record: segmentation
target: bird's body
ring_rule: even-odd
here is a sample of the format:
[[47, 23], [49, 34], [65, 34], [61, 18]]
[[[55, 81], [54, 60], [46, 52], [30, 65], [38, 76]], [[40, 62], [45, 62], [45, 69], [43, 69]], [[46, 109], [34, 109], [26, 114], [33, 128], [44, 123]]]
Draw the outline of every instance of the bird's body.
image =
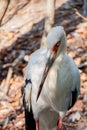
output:
[[[34, 118], [36, 121], [39, 117], [40, 123], [40, 129], [43, 130], [52, 130], [55, 128], [55, 130], [57, 129], [57, 124], [58, 120], [63, 118], [67, 110], [71, 108], [74, 104], [76, 101], [77, 97], [79, 93], [80, 85], [80, 81], [79, 72], [77, 67], [72, 59], [66, 53], [66, 47], [64, 44], [57, 52], [55, 47], [54, 46], [53, 51], [57, 53], [55, 59], [47, 73], [46, 77], [43, 84], [43, 88], [41, 92], [40, 96], [36, 102], [39, 87], [42, 81], [44, 80], [42, 78], [44, 73], [45, 76], [45, 71], [47, 71], [47, 65], [51, 64], [50, 59], [48, 63], [47, 62], [50, 55], [50, 53], [49, 49], [40, 49], [35, 52], [30, 59], [28, 64], [26, 73], [25, 78], [25, 85], [26, 83], [25, 90], [25, 100], [27, 108], [27, 110], [30, 110], [31, 105]], [[64, 45], [64, 49], [62, 49], [63, 47]]]

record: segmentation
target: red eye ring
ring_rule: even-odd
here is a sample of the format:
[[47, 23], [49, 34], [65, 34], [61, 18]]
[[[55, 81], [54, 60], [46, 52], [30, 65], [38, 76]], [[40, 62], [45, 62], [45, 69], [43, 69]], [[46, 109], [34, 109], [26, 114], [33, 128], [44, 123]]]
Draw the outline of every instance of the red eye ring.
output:
[[61, 41], [59, 41], [53, 46], [52, 51], [54, 51], [56, 54], [60, 45]]
[[56, 46], [59, 46], [61, 42], [62, 41], [58, 41], [56, 44]]

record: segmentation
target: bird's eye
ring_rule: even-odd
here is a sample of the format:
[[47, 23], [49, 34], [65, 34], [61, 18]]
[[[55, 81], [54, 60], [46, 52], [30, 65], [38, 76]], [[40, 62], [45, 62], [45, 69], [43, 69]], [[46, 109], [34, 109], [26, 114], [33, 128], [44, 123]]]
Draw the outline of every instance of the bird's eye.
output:
[[60, 46], [58, 45], [60, 44], [56, 43], [57, 46]]
[[61, 41], [59, 41], [55, 44], [58, 46], [60, 45]]

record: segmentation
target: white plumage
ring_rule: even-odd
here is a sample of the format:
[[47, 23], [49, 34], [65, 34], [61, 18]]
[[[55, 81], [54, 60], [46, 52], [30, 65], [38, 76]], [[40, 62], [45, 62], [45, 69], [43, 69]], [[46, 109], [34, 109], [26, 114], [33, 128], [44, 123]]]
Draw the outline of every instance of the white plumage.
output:
[[[24, 109], [30, 112], [30, 108], [32, 107], [32, 110], [34, 118], [37, 122], [38, 118], [40, 122], [39, 125], [41, 130], [56, 130], [57, 128], [57, 124], [58, 120], [62, 119], [65, 115], [66, 111], [72, 107], [76, 101], [80, 90], [80, 77], [78, 69], [71, 57], [69, 57], [66, 53], [66, 36], [63, 27], [59, 26], [57, 26], [52, 29], [49, 34], [48, 33], [46, 44], [47, 42], [47, 48], [40, 49], [33, 53], [33, 54], [28, 63], [28, 65], [26, 71], [25, 80], [24, 97], [26, 109]], [[37, 98], [39, 88], [42, 87], [44, 87], [40, 90], [42, 90], [38, 97]], [[26, 129], [28, 130], [32, 130], [27, 127]], [[36, 127], [37, 130], [40, 129]], [[26, 116], [25, 114], [25, 118], [27, 118]], [[29, 123], [31, 122], [30, 120]], [[28, 125], [27, 123], [25, 124]]]

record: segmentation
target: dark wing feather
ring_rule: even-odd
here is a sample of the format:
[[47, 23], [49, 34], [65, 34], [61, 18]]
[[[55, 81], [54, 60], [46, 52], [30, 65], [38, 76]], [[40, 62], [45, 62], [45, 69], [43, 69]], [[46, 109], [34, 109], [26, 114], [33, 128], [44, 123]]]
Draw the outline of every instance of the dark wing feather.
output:
[[[26, 94], [29, 94], [25, 92], [25, 89], [23, 91], [23, 102], [25, 114], [25, 129], [28, 130], [36, 130], [36, 125], [35, 120], [33, 114], [31, 103], [30, 105], [29, 103], [30, 107], [30, 111], [28, 108], [26, 104], [26, 100], [25, 97], [26, 99]], [[32, 83], [30, 79], [28, 81], [26, 78], [25, 83], [24, 89], [25, 87], [26, 88], [28, 84], [28, 83], [32, 85]]]
[[72, 106], [73, 108], [73, 106], [75, 103], [77, 99], [78, 95], [78, 90], [75, 88], [72, 92], [71, 90], [71, 94], [72, 98], [71, 97], [72, 100], [70, 106], [68, 107], [68, 111]]

